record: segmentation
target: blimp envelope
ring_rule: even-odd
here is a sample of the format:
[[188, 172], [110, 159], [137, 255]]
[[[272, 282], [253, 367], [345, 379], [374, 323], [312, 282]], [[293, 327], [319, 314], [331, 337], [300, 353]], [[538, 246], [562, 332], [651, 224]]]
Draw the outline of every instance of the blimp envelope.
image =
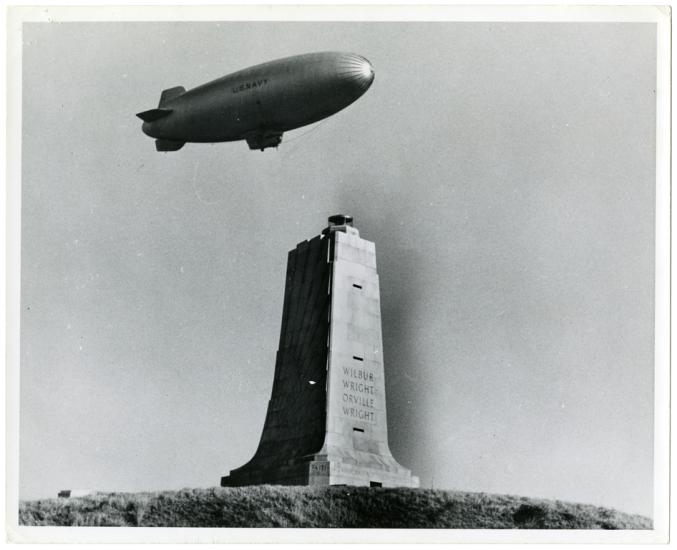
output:
[[245, 140], [251, 149], [263, 149], [279, 146], [283, 133], [316, 122], [334, 114], [354, 102], [368, 90], [374, 79], [374, 69], [367, 59], [357, 54], [334, 52], [319, 52], [284, 58], [243, 69], [187, 91], [181, 85], [162, 91], [158, 107], [136, 114], [144, 121], [142, 129], [145, 134], [155, 138], [157, 151], [177, 151], [187, 142], [207, 143]]

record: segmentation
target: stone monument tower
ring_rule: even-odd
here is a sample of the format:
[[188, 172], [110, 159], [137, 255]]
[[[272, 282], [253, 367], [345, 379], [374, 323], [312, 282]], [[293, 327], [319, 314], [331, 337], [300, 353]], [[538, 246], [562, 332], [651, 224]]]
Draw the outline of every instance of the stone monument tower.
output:
[[289, 253], [280, 340], [276, 363], [272, 393], [259, 446], [253, 458], [221, 479], [221, 486], [238, 486], [260, 484], [304, 485], [356, 485], [418, 487], [418, 478], [395, 461], [388, 448], [379, 289], [374, 243], [361, 239], [349, 216], [337, 215], [329, 218], [329, 225], [319, 236], [299, 244]]

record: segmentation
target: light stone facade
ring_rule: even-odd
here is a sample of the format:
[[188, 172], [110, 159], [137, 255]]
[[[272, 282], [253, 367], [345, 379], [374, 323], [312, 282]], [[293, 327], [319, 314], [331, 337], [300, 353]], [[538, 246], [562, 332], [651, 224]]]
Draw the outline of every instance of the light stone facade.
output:
[[272, 394], [260, 443], [254, 457], [246, 464], [221, 479], [221, 486], [236, 486], [267, 483], [290, 485], [357, 485], [418, 487], [418, 478], [393, 458], [388, 447], [379, 288], [374, 243], [361, 239], [349, 216], [333, 216], [322, 235], [301, 243], [289, 254], [282, 326]]

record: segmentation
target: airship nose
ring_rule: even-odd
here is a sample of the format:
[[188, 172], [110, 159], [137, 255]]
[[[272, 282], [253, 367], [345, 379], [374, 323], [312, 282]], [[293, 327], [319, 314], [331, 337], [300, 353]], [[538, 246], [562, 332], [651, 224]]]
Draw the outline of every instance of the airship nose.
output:
[[360, 94], [364, 93], [371, 85], [374, 79], [375, 74], [371, 63], [364, 57], [356, 55], [350, 55], [343, 59], [340, 65], [340, 73], [342, 78], [347, 80], [358, 89]]

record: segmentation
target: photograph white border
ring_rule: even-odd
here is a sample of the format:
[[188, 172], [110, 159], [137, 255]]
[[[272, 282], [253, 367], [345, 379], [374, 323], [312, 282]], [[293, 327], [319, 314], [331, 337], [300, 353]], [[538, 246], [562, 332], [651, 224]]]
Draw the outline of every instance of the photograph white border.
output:
[[[13, 542], [99, 542], [118, 543], [141, 542], [227, 542], [436, 543], [536, 543], [650, 543], [667, 542], [669, 533], [670, 367], [670, 294], [671, 166], [670, 162], [671, 128], [671, 8], [664, 6], [553, 6], [531, 5], [526, 6], [394, 5], [270, 5], [170, 6], [94, 6], [90, 7], [14, 6], [7, 13], [7, 99], [6, 292], [6, 501], [6, 526], [8, 539]], [[656, 234], [655, 337], [654, 529], [644, 531], [530, 530], [493, 530], [333, 529], [153, 528], [33, 527], [18, 526], [19, 434], [19, 387], [21, 176], [21, 64], [22, 26], [24, 22], [129, 21], [215, 21], [407, 21], [598, 22], [653, 22], [657, 24]]]

